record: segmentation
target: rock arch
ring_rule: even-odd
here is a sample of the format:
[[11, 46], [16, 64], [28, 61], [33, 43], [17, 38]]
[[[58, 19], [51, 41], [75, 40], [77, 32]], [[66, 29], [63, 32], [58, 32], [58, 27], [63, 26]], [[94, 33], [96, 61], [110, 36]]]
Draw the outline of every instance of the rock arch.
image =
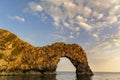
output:
[[41, 47], [35, 47], [26, 42], [23, 41], [17, 37], [17, 36], [10, 32], [6, 30], [1, 30], [0, 28], [0, 70], [1, 74], [3, 72], [10, 74], [8, 73], [14, 72], [15, 74], [18, 73], [25, 73], [38, 72], [42, 74], [48, 74], [56, 72], [57, 65], [60, 60], [61, 57], [67, 57], [75, 67], [76, 69], [76, 73], [79, 75], [89, 75], [89, 76], [93, 75], [93, 74], [88, 64], [87, 57], [85, 51], [77, 44], [66, 44], [62, 42], [58, 42], [54, 43], [51, 45], [49, 45]]
[[54, 52], [53, 54], [55, 55], [52, 55], [56, 57], [52, 57], [53, 59], [53, 61], [51, 59], [51, 62], [55, 62], [57, 63], [53, 65], [56, 65], [56, 67], [61, 57], [65, 57], [69, 59], [76, 69], [76, 73], [80, 75], [92, 75], [92, 72], [88, 65], [87, 57], [85, 52], [79, 45], [75, 44], [66, 44], [62, 42], [58, 42], [56, 43], [55, 43], [51, 45], [50, 44], [50, 51], [49, 50], [49, 49], [47, 49], [49, 52]]

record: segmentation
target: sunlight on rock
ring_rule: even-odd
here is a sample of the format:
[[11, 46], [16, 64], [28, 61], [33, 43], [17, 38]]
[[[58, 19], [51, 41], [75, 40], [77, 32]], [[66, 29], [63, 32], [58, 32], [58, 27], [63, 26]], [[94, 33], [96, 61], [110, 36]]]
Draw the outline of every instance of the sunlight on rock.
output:
[[[90, 68], [88, 64], [86, 53], [80, 45], [76, 44], [68, 44], [61, 42], [57, 42], [50, 45], [48, 45], [41, 47], [35, 47], [28, 43], [23, 41], [24, 40], [19, 39], [16, 35], [6, 30], [4, 30], [0, 29], [0, 35], [1, 33], [0, 40], [0, 60], [5, 61], [3, 62], [7, 64], [2, 64], [2, 62], [0, 62], [0, 73], [6, 73], [6, 74], [10, 73], [14, 74], [23, 73], [28, 74], [28, 73], [32, 74], [34, 73], [39, 74], [37, 73], [44, 74], [55, 74], [57, 66], [62, 56], [67, 58], [66, 60], [63, 58], [62, 62], [66, 62], [64, 64], [60, 64], [62, 65], [61, 68], [62, 71], [71, 71], [75, 70], [73, 67], [72, 69], [73, 65], [74, 65], [76, 69], [76, 72], [79, 75], [93, 75], [93, 73]], [[72, 64], [69, 63], [71, 62]], [[72, 66], [67, 66], [70, 65]], [[70, 60], [67, 60], [68, 59]], [[63, 67], [64, 66], [66, 67]]]

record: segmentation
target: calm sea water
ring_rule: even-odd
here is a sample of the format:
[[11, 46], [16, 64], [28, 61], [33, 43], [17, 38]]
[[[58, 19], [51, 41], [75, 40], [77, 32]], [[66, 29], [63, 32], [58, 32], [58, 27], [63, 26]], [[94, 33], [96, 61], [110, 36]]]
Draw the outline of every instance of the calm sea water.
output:
[[91, 77], [85, 77], [81, 76], [77, 77], [74, 72], [57, 72], [57, 75], [48, 75], [44, 76], [34, 75], [25, 75], [11, 76], [0, 76], [0, 80], [120, 80], [120, 73], [115, 73], [101, 72], [97, 72], [93, 74], [95, 75], [90, 78]]

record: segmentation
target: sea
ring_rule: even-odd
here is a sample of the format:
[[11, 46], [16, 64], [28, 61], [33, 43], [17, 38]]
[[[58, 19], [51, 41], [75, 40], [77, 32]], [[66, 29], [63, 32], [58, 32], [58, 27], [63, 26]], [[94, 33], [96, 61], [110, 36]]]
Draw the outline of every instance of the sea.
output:
[[7, 76], [0, 76], [0, 80], [120, 80], [120, 73], [118, 72], [94, 72], [94, 76], [90, 77], [81, 76], [77, 76], [74, 72], [57, 72], [57, 74], [55, 75], [46, 75], [42, 76], [38, 75], [21, 75]]

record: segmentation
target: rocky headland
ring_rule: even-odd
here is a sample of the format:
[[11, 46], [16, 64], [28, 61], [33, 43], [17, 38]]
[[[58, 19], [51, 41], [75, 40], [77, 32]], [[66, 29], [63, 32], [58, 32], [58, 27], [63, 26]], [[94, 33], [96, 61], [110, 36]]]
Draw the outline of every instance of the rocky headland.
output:
[[4, 30], [0, 29], [0, 75], [19, 74], [27, 74], [31, 73], [32, 74], [36, 73], [37, 74], [54, 74], [56, 71], [57, 65], [59, 62], [61, 57], [65, 57], [69, 59], [76, 69], [77, 76], [78, 75], [85, 75], [92, 76], [93, 74], [93, 73], [90, 68], [88, 64], [87, 57], [85, 51], [77, 44], [66, 44], [62, 42], [57, 42], [50, 45], [45, 46], [41, 47], [35, 47], [28, 43], [20, 39], [14, 34], [6, 30]]

